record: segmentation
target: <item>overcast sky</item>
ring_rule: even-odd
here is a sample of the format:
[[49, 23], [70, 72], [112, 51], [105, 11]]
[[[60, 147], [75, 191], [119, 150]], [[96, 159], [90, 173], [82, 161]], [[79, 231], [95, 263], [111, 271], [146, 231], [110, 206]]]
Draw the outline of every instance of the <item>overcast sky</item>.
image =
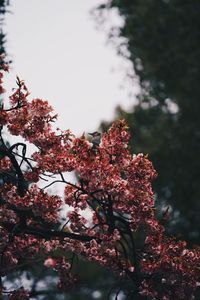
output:
[[75, 133], [79, 134], [84, 131], [88, 132], [96, 129], [102, 120], [110, 120], [113, 118], [116, 105], [121, 104], [126, 108], [130, 106], [131, 102], [126, 89], [120, 89], [120, 85], [123, 85], [127, 63], [117, 56], [114, 49], [110, 46], [106, 45], [106, 36], [104, 32], [97, 31], [95, 27], [95, 22], [91, 17], [89, 11], [102, 1], [97, 0], [13, 0], [10, 9], [11, 13], [7, 14], [5, 22], [5, 31], [7, 34], [7, 51], [13, 61], [12, 69], [6, 80], [6, 87], [9, 92], [15, 85], [15, 76], [17, 75], [26, 82], [33, 98], [41, 98], [49, 101], [59, 115], [59, 121], [58, 125], [63, 129], [69, 128]]

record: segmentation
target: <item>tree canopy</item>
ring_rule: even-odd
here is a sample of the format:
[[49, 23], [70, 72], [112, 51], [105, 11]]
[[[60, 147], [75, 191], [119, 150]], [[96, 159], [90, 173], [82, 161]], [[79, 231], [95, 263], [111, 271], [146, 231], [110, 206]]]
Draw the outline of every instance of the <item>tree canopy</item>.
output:
[[[127, 124], [123, 119], [114, 122], [107, 132], [103, 133], [98, 143], [91, 143], [84, 134], [78, 138], [69, 130], [53, 129], [52, 123], [56, 121], [56, 115], [48, 102], [38, 98], [29, 100], [29, 92], [24, 82], [17, 78], [17, 87], [9, 98], [11, 104], [7, 107], [1, 105], [0, 116], [0, 174], [1, 178], [0, 191], [0, 294], [2, 299], [25, 300], [55, 293], [55, 284], [48, 285], [46, 291], [28, 278], [29, 270], [37, 264], [37, 273], [40, 265], [45, 267], [58, 275], [57, 287], [60, 292], [67, 293], [79, 280], [78, 272], [79, 258], [96, 263], [116, 275], [116, 282], [110, 291], [110, 297], [117, 299], [121, 291], [124, 299], [178, 299], [191, 299], [198, 292], [200, 277], [200, 247], [188, 248], [186, 242], [166, 235], [164, 228], [157, 219], [151, 182], [156, 176], [156, 172], [147, 156], [142, 154], [132, 155], [129, 146], [130, 135]], [[5, 127], [11, 135], [17, 136], [22, 140], [10, 145], [5, 144], [3, 133]], [[48, 189], [57, 183], [64, 187], [63, 198]], [[66, 176], [68, 172], [76, 172], [77, 182], [69, 181]], [[12, 278], [13, 288], [7, 287], [10, 275], [21, 280], [20, 284]], [[27, 156], [27, 149], [31, 143], [34, 147], [31, 156]], [[2, 85], [3, 71], [1, 71], [0, 92], [4, 92]], [[59, 212], [67, 207], [63, 219]], [[4, 71], [8, 70], [7, 65], [1, 65]], [[26, 285], [29, 279], [29, 290]]]

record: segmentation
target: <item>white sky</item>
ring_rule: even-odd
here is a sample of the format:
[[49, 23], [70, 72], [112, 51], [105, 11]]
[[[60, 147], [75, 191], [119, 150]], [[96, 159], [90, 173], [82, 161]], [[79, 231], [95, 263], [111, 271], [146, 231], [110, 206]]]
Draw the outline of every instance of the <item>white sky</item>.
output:
[[123, 104], [123, 107], [130, 107], [131, 101], [128, 96], [128, 92], [124, 89], [120, 89], [120, 85], [124, 83], [125, 70], [127, 63], [116, 55], [114, 49], [110, 46], [106, 45], [106, 34], [96, 30], [94, 21], [89, 14], [90, 10], [102, 1], [96, 0], [13, 0], [10, 7], [11, 13], [7, 14], [5, 21], [5, 31], [7, 34], [7, 50], [13, 60], [12, 69], [5, 81], [7, 90], [10, 91], [12, 87], [15, 87], [15, 76], [17, 75], [22, 79], [24, 79], [31, 93], [31, 98], [41, 98], [49, 101], [59, 115], [59, 120], [58, 124], [62, 129], [66, 129], [70, 128], [75, 134], [96, 130], [102, 120], [111, 120], [114, 115], [114, 110], [117, 104]]

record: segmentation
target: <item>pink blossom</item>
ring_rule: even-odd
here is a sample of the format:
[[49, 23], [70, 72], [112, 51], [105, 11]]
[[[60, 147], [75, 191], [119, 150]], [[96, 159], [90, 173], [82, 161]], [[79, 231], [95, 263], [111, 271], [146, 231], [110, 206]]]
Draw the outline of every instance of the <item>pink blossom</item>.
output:
[[48, 257], [44, 262], [44, 266], [48, 268], [54, 268], [56, 265], [56, 260], [55, 260], [50, 257]]

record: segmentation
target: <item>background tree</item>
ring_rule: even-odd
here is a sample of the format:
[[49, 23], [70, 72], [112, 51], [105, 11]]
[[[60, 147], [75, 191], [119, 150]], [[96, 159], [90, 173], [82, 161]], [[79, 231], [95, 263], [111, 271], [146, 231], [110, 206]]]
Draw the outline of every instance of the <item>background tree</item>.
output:
[[[166, 205], [171, 204], [173, 210], [171, 214], [170, 231], [181, 235], [192, 243], [200, 243], [200, 225], [199, 221], [200, 205], [200, 157], [195, 158], [200, 151], [200, 120], [199, 116], [200, 106], [200, 87], [199, 83], [200, 73], [200, 20], [199, 16], [200, 6], [199, 1], [177, 0], [111, 0], [100, 6], [95, 12], [96, 16], [105, 18], [104, 13], [112, 9], [117, 9], [124, 21], [123, 25], [119, 28], [112, 28], [108, 36], [113, 40], [119, 39], [118, 51], [130, 59], [133, 64], [134, 70], [139, 79], [141, 87], [141, 92], [138, 98], [139, 103], [133, 107], [132, 112], [126, 112], [118, 107], [116, 111], [116, 117], [124, 117], [128, 122], [134, 137], [134, 151], [148, 153], [159, 175], [154, 185], [157, 197], [157, 203]], [[108, 124], [102, 123], [102, 129], [106, 128]]]
[[5, 54], [6, 51], [5, 50], [6, 36], [3, 30], [4, 16], [7, 11], [7, 9], [9, 5], [9, 1], [7, 0], [0, 0], [0, 50], [1, 60], [2, 58], [2, 54]]

